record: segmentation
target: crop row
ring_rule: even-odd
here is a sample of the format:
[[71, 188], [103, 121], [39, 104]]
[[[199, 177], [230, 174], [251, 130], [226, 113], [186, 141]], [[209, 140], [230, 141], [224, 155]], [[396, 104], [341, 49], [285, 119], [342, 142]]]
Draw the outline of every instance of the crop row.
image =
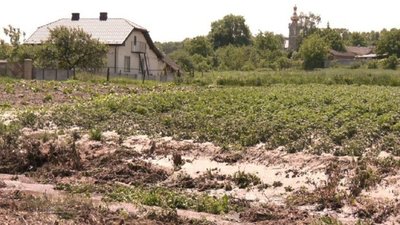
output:
[[400, 89], [392, 87], [365, 86], [287, 85], [273, 85], [268, 87], [254, 88], [250, 87], [181, 89], [172, 88], [162, 92], [152, 92], [139, 95], [116, 96], [110, 95], [96, 98], [92, 101], [71, 105], [60, 106], [54, 109], [50, 119], [62, 127], [76, 125], [87, 129], [114, 130], [127, 136], [138, 132], [156, 136], [171, 136], [181, 139], [193, 139], [199, 141], [210, 141], [228, 147], [252, 146], [261, 142], [272, 148], [284, 146], [291, 152], [306, 150], [317, 152], [334, 152], [338, 154], [360, 155], [368, 147], [392, 152], [396, 155], [400, 154], [399, 144], [400, 120]]

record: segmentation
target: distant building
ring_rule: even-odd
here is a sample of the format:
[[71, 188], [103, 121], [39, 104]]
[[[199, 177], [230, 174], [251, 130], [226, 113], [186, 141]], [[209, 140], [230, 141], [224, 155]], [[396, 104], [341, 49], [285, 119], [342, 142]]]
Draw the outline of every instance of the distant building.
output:
[[298, 15], [297, 14], [297, 6], [294, 6], [294, 11], [292, 16], [291, 19], [292, 22], [289, 25], [289, 31], [288, 46], [288, 50], [291, 51], [296, 51], [298, 48], [298, 38], [300, 31], [300, 27], [298, 23], [299, 19], [300, 19]]
[[162, 54], [155, 46], [147, 30], [143, 27], [125, 19], [119, 18], [108, 18], [107, 12], [101, 12], [99, 18], [80, 18], [80, 13], [73, 13], [71, 18], [64, 18], [40, 27], [24, 42], [31, 45], [41, 44], [46, 41], [49, 37], [51, 29], [62, 26], [70, 28], [79, 28], [92, 35], [92, 37], [109, 46], [109, 50], [107, 56], [107, 67], [110, 68], [110, 72], [116, 74], [123, 74], [141, 76], [155, 75], [159, 76], [169, 73], [179, 73], [179, 67], [173, 61]]
[[330, 60], [334, 60], [342, 64], [347, 64], [351, 63], [356, 59], [372, 59], [377, 58], [377, 54], [373, 54], [374, 48], [372, 47], [366, 47], [350, 46], [346, 46], [344, 52], [334, 51], [336, 50], [330, 50], [330, 57], [329, 55]]

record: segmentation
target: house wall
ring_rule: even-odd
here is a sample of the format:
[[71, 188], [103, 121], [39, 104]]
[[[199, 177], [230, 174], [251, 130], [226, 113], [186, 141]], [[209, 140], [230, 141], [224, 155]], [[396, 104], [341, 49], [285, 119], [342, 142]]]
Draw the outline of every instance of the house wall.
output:
[[[158, 75], [162, 74], [164, 66], [164, 62], [158, 59], [157, 55], [150, 49], [142, 32], [135, 29], [129, 36], [123, 45], [119, 46], [110, 46], [107, 56], [107, 65], [112, 73], [140, 75], [139, 57], [138, 53], [132, 53], [132, 47], [134, 40], [135, 35], [137, 43], [141, 42], [146, 44], [146, 56], [148, 61], [149, 73], [154, 75]], [[124, 71], [125, 61], [125, 56], [130, 56], [130, 72]]]

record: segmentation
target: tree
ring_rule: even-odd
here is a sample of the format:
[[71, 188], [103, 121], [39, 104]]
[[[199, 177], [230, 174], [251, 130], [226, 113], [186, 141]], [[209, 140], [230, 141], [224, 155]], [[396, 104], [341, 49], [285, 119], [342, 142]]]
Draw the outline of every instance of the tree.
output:
[[190, 55], [194, 55], [197, 54], [202, 56], [205, 57], [211, 56], [213, 54], [213, 50], [211, 42], [209, 41], [207, 37], [203, 36], [199, 36], [192, 39], [189, 39], [184, 42], [184, 47], [188, 52]]
[[170, 57], [177, 62], [177, 63], [184, 71], [189, 72], [191, 73], [195, 68], [194, 69], [194, 64], [192, 59], [188, 52], [183, 49], [179, 49], [181, 50], [174, 51], [174, 52], [170, 54]]
[[318, 30], [317, 26], [321, 21], [321, 17], [311, 12], [307, 14], [301, 12], [299, 16], [299, 20], [300, 34], [301, 38], [303, 39], [314, 33], [314, 32]]
[[21, 40], [25, 35], [24, 31], [23, 33], [19, 28], [16, 28], [10, 25], [7, 26], [9, 27], [3, 28], [3, 30], [5, 35], [8, 36], [10, 44], [5, 43], [3, 40], [0, 40], [0, 58], [8, 59], [9, 61], [14, 62], [21, 62], [25, 59], [34, 59], [36, 54], [36, 48], [32, 46], [22, 45], [22, 40]]
[[303, 60], [303, 65], [306, 70], [311, 70], [317, 68], [323, 68], [324, 66], [324, 62], [326, 58], [328, 51], [329, 46], [327, 44], [323, 38], [316, 34], [314, 34], [305, 39], [303, 43], [300, 48], [300, 53]]
[[382, 54], [395, 55], [400, 58], [400, 29], [396, 29], [394, 28], [389, 31], [382, 31], [381, 36], [378, 42], [377, 41], [376, 51], [378, 54]]
[[10, 39], [10, 44], [14, 47], [16, 47], [20, 45], [21, 43], [21, 36], [25, 36], [25, 32], [23, 32], [18, 28], [16, 28], [10, 25], [8, 25], [8, 28], [3, 28], [5, 35], [9, 37]]
[[158, 42], [156, 42], [154, 43], [157, 48], [165, 54], [168, 55], [174, 52], [183, 48], [183, 43], [181, 42], [166, 42], [162, 43]]
[[211, 26], [211, 30], [209, 36], [212, 42], [215, 49], [225, 46], [229, 45], [238, 46], [249, 45], [251, 42], [251, 33], [248, 26], [246, 25], [245, 20], [243, 16], [238, 16], [230, 14], [224, 17], [220, 20], [212, 22]]
[[0, 60], [3, 59], [7, 59], [9, 56], [12, 50], [12, 48], [9, 44], [5, 43], [5, 41], [0, 39]]
[[325, 40], [325, 41], [331, 49], [338, 51], [345, 51], [345, 48], [344, 43], [339, 33], [336, 31], [332, 29], [328, 28], [324, 29], [320, 29], [314, 33], [316, 34]]
[[254, 39], [254, 45], [257, 50], [265, 51], [263, 50], [273, 51], [282, 50], [284, 45], [284, 37], [283, 39], [282, 35], [276, 35], [272, 32], [264, 32], [264, 33], [260, 31]]
[[45, 42], [39, 54], [40, 61], [48, 60], [53, 62], [58, 68], [71, 69], [79, 68], [84, 69], [101, 68], [105, 63], [105, 58], [108, 50], [107, 46], [92, 38], [91, 35], [85, 32], [81, 29], [62, 27], [64, 26], [50, 30], [50, 38]]
[[367, 41], [365, 37], [361, 33], [357, 32], [353, 32], [352, 34], [351, 32], [350, 39], [350, 44], [353, 46], [365, 46], [363, 47], [367, 46]]

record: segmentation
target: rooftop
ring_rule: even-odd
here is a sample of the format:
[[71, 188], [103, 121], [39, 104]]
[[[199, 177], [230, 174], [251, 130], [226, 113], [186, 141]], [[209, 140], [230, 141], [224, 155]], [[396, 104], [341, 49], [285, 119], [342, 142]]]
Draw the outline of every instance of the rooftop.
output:
[[101, 20], [98, 18], [84, 18], [80, 19], [78, 14], [78, 19], [70, 18], [63, 18], [48, 24], [40, 27], [24, 42], [27, 44], [39, 44], [47, 40], [50, 34], [50, 30], [60, 26], [64, 26], [70, 28], [81, 28], [86, 32], [92, 35], [92, 38], [98, 39], [102, 43], [110, 45], [118, 45], [123, 44], [126, 39], [132, 31], [133, 29], [137, 29], [148, 32], [145, 28], [128, 20], [120, 18], [110, 18], [105, 20]]

